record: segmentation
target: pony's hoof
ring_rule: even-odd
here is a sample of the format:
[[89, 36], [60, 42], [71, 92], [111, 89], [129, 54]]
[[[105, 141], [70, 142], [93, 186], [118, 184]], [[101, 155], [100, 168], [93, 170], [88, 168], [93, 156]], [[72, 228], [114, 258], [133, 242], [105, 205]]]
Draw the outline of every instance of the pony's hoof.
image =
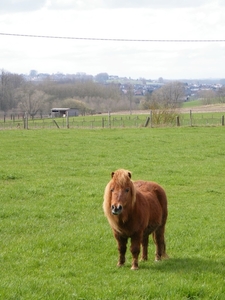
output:
[[117, 267], [123, 267], [124, 265], [124, 263], [117, 263]]
[[138, 266], [133, 266], [132, 265], [131, 270], [138, 270]]
[[161, 261], [162, 257], [159, 255], [155, 255], [155, 261], [158, 261], [156, 262]]
[[143, 259], [143, 257], [139, 260], [143, 262], [144, 262], [148, 260], [148, 259], [144, 257]]

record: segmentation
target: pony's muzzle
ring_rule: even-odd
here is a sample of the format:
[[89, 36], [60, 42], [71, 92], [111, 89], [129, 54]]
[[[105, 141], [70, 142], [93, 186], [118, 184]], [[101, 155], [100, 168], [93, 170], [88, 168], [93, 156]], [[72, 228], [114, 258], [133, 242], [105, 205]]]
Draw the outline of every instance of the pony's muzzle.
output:
[[113, 205], [112, 204], [111, 209], [112, 214], [117, 215], [119, 215], [122, 211], [123, 208], [122, 205], [117, 205], [119, 206]]

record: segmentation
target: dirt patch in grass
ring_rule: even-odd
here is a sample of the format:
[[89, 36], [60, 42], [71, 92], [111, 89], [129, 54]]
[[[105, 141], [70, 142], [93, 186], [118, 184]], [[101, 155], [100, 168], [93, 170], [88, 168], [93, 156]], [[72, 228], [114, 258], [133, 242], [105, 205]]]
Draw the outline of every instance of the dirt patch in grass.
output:
[[225, 104], [221, 104], [215, 105], [216, 104], [212, 105], [205, 105], [194, 107], [185, 108], [181, 108], [180, 111], [181, 113], [185, 113], [190, 112], [190, 110], [193, 112], [197, 113], [201, 113], [216, 112], [214, 113], [219, 112], [225, 112]]
[[[220, 112], [224, 112], [225, 114], [225, 104], [215, 104], [211, 105], [212, 104], [208, 105], [196, 106], [185, 108], [181, 108], [177, 109], [177, 112], [182, 113], [186, 113], [190, 112], [190, 110], [194, 113], [208, 113], [213, 112], [215, 113]], [[150, 110], [133, 110], [131, 111], [132, 112], [128, 111], [112, 112], [111, 115], [121, 115], [140, 114], [149, 114]]]

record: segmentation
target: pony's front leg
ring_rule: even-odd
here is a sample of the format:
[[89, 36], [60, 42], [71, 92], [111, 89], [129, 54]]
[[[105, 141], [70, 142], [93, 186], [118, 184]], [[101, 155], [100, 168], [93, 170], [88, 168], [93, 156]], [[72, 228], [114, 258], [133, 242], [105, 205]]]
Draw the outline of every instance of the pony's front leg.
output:
[[138, 257], [140, 252], [141, 236], [140, 234], [136, 234], [131, 237], [131, 245], [130, 249], [132, 254], [132, 265], [131, 269], [133, 270], [137, 270], [138, 268]]
[[119, 254], [119, 259], [117, 265], [118, 267], [119, 265], [119, 267], [124, 265], [125, 261], [125, 256], [127, 248], [127, 244], [128, 238], [126, 237], [121, 236], [119, 233], [115, 232], [114, 231], [114, 235], [117, 241]]

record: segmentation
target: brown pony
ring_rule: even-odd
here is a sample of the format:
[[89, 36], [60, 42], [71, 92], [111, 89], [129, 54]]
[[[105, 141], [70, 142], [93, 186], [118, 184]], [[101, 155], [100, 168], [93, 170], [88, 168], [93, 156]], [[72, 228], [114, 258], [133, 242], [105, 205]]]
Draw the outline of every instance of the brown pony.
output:
[[142, 244], [142, 260], [147, 260], [148, 256], [148, 243], [149, 235], [152, 234], [154, 242], [156, 246], [155, 260], [157, 261], [168, 257], [166, 253], [166, 247], [164, 237], [165, 226], [168, 212], [167, 209], [167, 198], [164, 190], [161, 186], [154, 182], [144, 181], [131, 181], [131, 172], [123, 169], [119, 169], [111, 174], [112, 178], [105, 188], [103, 207], [104, 212], [112, 229], [118, 244], [119, 257], [118, 266], [124, 265], [128, 238], [131, 238], [131, 245], [130, 249], [132, 254], [132, 265], [131, 269], [135, 270], [138, 269], [138, 258], [140, 251], [140, 247]]

